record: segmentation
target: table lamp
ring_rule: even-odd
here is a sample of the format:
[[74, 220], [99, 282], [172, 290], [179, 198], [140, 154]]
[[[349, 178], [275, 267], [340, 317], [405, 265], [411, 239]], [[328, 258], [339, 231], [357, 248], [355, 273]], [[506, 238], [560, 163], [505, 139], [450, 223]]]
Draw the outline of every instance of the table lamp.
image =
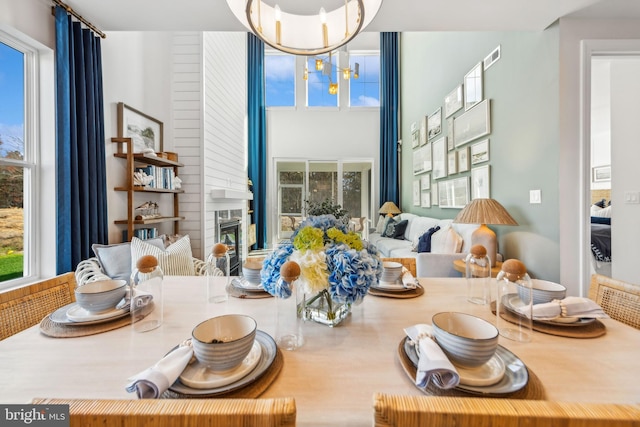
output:
[[498, 225], [518, 225], [517, 223], [500, 203], [493, 199], [483, 198], [479, 198], [473, 200], [464, 207], [458, 214], [453, 221], [454, 223], [480, 224], [480, 227], [472, 233], [471, 240], [471, 244], [475, 245], [479, 244], [484, 246], [486, 250], [492, 266], [496, 266], [497, 241], [495, 232], [488, 227], [487, 224]]
[[401, 210], [397, 207], [395, 203], [391, 201], [386, 201], [379, 210], [379, 214], [387, 216], [391, 216], [402, 213], [401, 212]]

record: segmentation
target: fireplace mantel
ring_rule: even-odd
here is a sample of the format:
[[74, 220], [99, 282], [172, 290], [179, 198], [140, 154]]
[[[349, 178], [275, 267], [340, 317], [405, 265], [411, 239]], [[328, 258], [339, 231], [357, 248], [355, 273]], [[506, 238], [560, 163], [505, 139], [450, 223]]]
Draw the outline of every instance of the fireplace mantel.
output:
[[236, 190], [228, 189], [215, 188], [210, 191], [211, 198], [214, 200], [253, 200], [253, 193], [245, 191]]

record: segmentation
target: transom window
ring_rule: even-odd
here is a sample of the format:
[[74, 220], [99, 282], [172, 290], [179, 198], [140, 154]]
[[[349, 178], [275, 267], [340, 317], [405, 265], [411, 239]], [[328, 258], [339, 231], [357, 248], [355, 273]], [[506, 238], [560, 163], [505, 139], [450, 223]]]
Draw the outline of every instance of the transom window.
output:
[[350, 107], [380, 107], [380, 58], [379, 53], [351, 53], [349, 60], [351, 70], [359, 70], [357, 79], [353, 74], [350, 80], [349, 103]]
[[265, 103], [267, 107], [295, 107], [295, 85], [296, 81], [295, 74], [295, 56], [284, 54], [270, 54], [265, 54]]

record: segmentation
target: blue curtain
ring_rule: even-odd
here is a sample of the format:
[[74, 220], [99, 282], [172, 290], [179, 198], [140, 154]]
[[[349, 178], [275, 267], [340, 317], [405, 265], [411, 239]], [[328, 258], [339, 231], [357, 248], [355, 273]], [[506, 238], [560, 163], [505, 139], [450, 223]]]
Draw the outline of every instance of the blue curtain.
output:
[[267, 240], [266, 203], [266, 113], [264, 89], [264, 43], [253, 34], [248, 33], [248, 57], [248, 175], [253, 184], [253, 209], [252, 220], [256, 227], [256, 243], [253, 248], [264, 248]]
[[381, 88], [380, 111], [380, 205], [387, 201], [392, 201], [400, 207], [399, 171], [398, 140], [399, 66], [399, 51], [398, 32], [383, 32], [380, 36], [380, 80]]
[[57, 176], [56, 190], [57, 244], [56, 253], [58, 274], [74, 270], [80, 261], [92, 256], [91, 247], [93, 243], [108, 244], [108, 231], [103, 99], [100, 38], [87, 29], [82, 29], [80, 22], [74, 22], [62, 7], [56, 5], [55, 12], [56, 42], [56, 119], [57, 123], [56, 150]]

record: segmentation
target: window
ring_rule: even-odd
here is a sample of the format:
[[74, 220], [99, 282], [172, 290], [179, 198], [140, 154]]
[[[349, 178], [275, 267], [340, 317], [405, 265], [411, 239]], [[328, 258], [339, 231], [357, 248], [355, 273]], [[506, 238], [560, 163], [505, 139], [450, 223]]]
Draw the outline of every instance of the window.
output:
[[29, 243], [26, 237], [31, 226], [30, 199], [32, 192], [33, 153], [30, 152], [25, 123], [26, 119], [25, 115], [27, 98], [26, 94], [33, 91], [26, 86], [33, 63], [33, 54], [15, 41], [0, 33], [0, 219], [0, 287], [10, 280], [22, 278], [30, 274], [28, 259]]
[[350, 107], [380, 107], [380, 60], [379, 53], [360, 54], [354, 53], [350, 53], [350, 70], [356, 70], [356, 62], [360, 71], [357, 79], [354, 75], [350, 80], [350, 84], [349, 103]]
[[[307, 68], [308, 72], [307, 85], [307, 107], [338, 107], [338, 93], [332, 94], [329, 91], [331, 83], [337, 83], [338, 71], [337, 56], [327, 57], [311, 57], [307, 58]], [[316, 64], [318, 59], [321, 65], [319, 70]]]
[[295, 55], [271, 54], [265, 54], [265, 102], [267, 107], [295, 107]]

